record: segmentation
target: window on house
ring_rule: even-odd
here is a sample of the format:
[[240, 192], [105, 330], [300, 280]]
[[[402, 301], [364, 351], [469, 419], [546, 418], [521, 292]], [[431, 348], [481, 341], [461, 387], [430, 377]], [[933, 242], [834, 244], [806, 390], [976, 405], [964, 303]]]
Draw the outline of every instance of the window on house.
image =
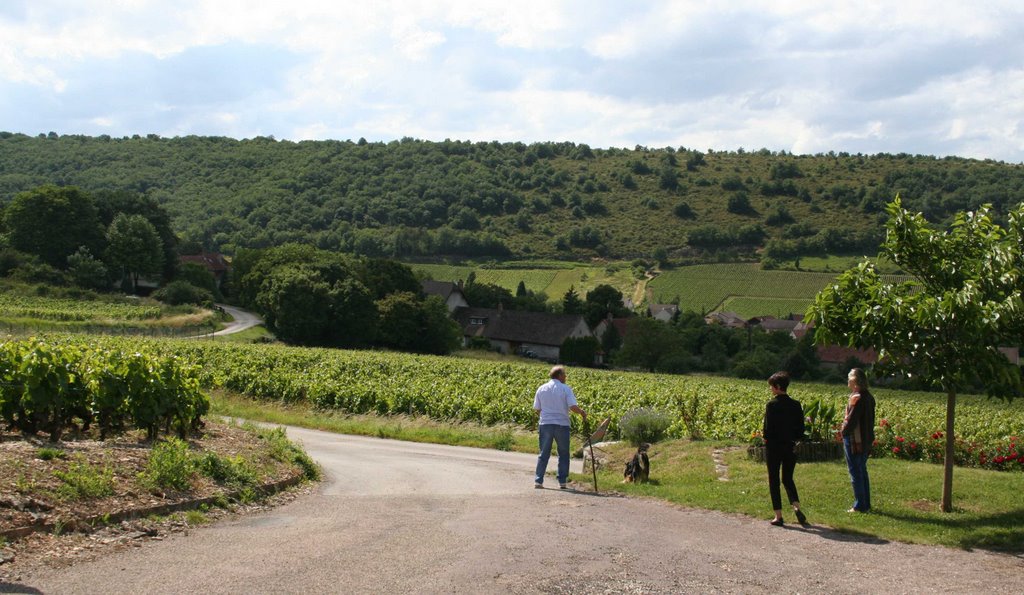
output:
[[470, 325], [485, 325], [487, 322], [487, 317], [470, 317]]

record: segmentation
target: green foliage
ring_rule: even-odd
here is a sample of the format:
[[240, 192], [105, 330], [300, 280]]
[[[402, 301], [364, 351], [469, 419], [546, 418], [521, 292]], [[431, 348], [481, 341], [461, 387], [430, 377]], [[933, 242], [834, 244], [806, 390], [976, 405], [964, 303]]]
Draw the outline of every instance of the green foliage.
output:
[[195, 286], [186, 281], [180, 280], [175, 280], [153, 293], [152, 298], [169, 305], [177, 305], [190, 304], [209, 307], [213, 307], [214, 297], [209, 290]]
[[824, 402], [820, 399], [816, 399], [804, 406], [805, 423], [808, 439], [815, 442], [830, 442], [839, 439], [838, 432], [842, 420], [840, 410], [835, 403]]
[[54, 476], [61, 480], [62, 484], [56, 490], [61, 497], [70, 500], [93, 499], [108, 496], [114, 493], [114, 479], [112, 469], [106, 465], [99, 467], [91, 464], [81, 456], [77, 456], [69, 465], [67, 471], [55, 470]]
[[438, 354], [446, 354], [455, 350], [461, 343], [462, 334], [460, 326], [450, 318], [446, 305], [436, 296], [429, 296], [422, 300], [413, 293], [392, 293], [376, 303], [380, 322], [378, 334], [379, 341], [386, 346], [405, 351]]
[[189, 489], [197, 464], [186, 442], [173, 437], [155, 445], [151, 452], [145, 468], [139, 475], [140, 482], [149, 489], [154, 490], [164, 488], [182, 491]]
[[52, 342], [30, 339], [0, 343], [0, 417], [11, 427], [30, 433], [46, 430], [52, 441], [57, 441], [67, 426], [77, 418], [85, 425], [98, 420], [101, 437], [124, 428], [129, 418], [140, 428], [146, 429], [151, 439], [156, 437], [160, 424], [175, 428], [179, 435], [186, 435], [209, 409], [208, 399], [200, 390], [194, 369], [173, 356], [155, 357], [141, 353], [130, 347], [128, 352], [76, 344], [70, 341]]
[[133, 291], [137, 290], [139, 277], [155, 277], [161, 273], [164, 262], [163, 245], [156, 229], [144, 216], [120, 213], [112, 221], [107, 231], [107, 257], [112, 266], [131, 279]]
[[1001, 229], [990, 217], [988, 209], [958, 215], [949, 232], [933, 231], [921, 215], [906, 211], [898, 199], [888, 206], [890, 217], [884, 255], [912, 275], [913, 280], [896, 285], [885, 282], [869, 261], [847, 272], [820, 293], [809, 313], [817, 326], [818, 341], [879, 348], [881, 357], [894, 369], [916, 376], [949, 392], [964, 388], [980, 376], [991, 395], [1008, 398], [1018, 395], [1022, 387], [1021, 373], [996, 349], [1004, 341], [1017, 341], [1024, 331], [1024, 249], [1024, 204], [1010, 214], [1010, 230]]
[[186, 262], [181, 264], [177, 273], [176, 280], [185, 282], [197, 288], [200, 288], [206, 291], [212, 296], [212, 301], [223, 301], [223, 296], [214, 277], [206, 267], [194, 262]]
[[41, 460], [48, 461], [56, 459], [63, 459], [67, 458], [67, 454], [65, 451], [58, 448], [42, 447], [37, 450], [36, 456]]
[[213, 452], [207, 452], [201, 456], [195, 458], [195, 466], [199, 473], [222, 485], [228, 485], [235, 488], [256, 486], [258, 482], [257, 474], [250, 464], [240, 455], [232, 457], [223, 457]]
[[592, 327], [610, 314], [615, 317], [621, 317], [629, 314], [623, 304], [623, 293], [609, 284], [601, 284], [587, 292], [583, 305], [584, 315], [588, 324]]
[[4, 211], [4, 222], [11, 247], [24, 252], [38, 256], [48, 265], [61, 270], [67, 266], [67, 258], [83, 246], [95, 254], [103, 247], [103, 233], [98, 213], [92, 197], [76, 188], [46, 185], [18, 194]]
[[914, 280], [896, 285], [884, 282], [869, 260], [842, 275], [837, 282], [821, 292], [807, 314], [816, 325], [816, 341], [877, 348], [884, 366], [943, 389], [947, 395], [945, 472], [942, 511], [951, 511], [952, 469], [955, 448], [954, 421], [956, 394], [979, 380], [990, 395], [1010, 399], [1020, 395], [1024, 383], [1020, 368], [1012, 364], [997, 348], [1005, 342], [1010, 345], [1024, 335], [1024, 202], [1008, 214], [1008, 230], [994, 223], [988, 207], [957, 215], [948, 232], [935, 231], [921, 214], [908, 211], [898, 197], [886, 207], [889, 217], [886, 240], [883, 245], [883, 255], [912, 275]]
[[589, 366], [594, 365], [600, 345], [597, 339], [591, 336], [575, 338], [571, 337], [564, 340], [560, 348], [560, 359], [562, 363]]
[[[477, 360], [386, 352], [301, 348], [178, 340], [148, 340], [133, 338], [90, 338], [88, 343], [113, 351], [140, 351], [162, 357], [171, 356], [200, 365], [199, 377], [204, 387], [225, 389], [261, 401], [308, 404], [321, 409], [347, 413], [418, 414], [441, 420], [473, 421], [489, 425], [505, 423], [525, 428], [535, 426], [531, 395], [548, 370], [542, 364]], [[768, 394], [763, 379], [752, 381], [704, 376], [654, 375], [578, 368], [571, 373], [572, 385], [583, 407], [595, 418], [610, 416], [614, 432], [623, 413], [642, 406], [677, 414], [668, 436], [698, 435], [708, 439], [746, 440], [761, 425]], [[1024, 399], [1003, 406], [978, 395], [962, 397], [958, 413], [961, 438], [987, 449], [1003, 444], [1009, 436], [1024, 436]], [[919, 441], [942, 429], [945, 402], [941, 395], [880, 389], [874, 392], [878, 403], [877, 419], [885, 418], [902, 429], [900, 434]], [[842, 408], [848, 394], [845, 387], [799, 382], [790, 386], [790, 393], [803, 403], [818, 399]]]
[[619, 433], [622, 439], [629, 441], [633, 446], [638, 446], [644, 443], [656, 443], [665, 438], [668, 430], [672, 424], [672, 419], [668, 414], [651, 408], [637, 408], [624, 414], [619, 423]]
[[[298, 241], [329, 249], [380, 257], [594, 257], [599, 247], [614, 259], [650, 253], [659, 245], [674, 253], [686, 247], [682, 240], [699, 222], [664, 216], [664, 211], [639, 204], [638, 196], [648, 196], [660, 205], [675, 205], [685, 188], [687, 202], [700, 214], [700, 222], [728, 230], [741, 226], [750, 215], [729, 213], [722, 198], [723, 186], [747, 192], [753, 210], [766, 213], [773, 196], [794, 196], [787, 207], [795, 220], [864, 232], [880, 229], [876, 214], [899, 192], [932, 220], [943, 221], [951, 214], [991, 200], [998, 212], [1006, 212], [1021, 188], [1024, 174], [1016, 165], [977, 160], [904, 155], [793, 155], [770, 152], [674, 151], [667, 149], [593, 149], [570, 143], [499, 143], [456, 141], [431, 142], [408, 139], [396, 142], [239, 140], [209, 137], [103, 139], [69, 135], [41, 139], [14, 133], [0, 138], [0, 202], [10, 203], [15, 195], [51, 182], [75, 186], [94, 195], [102, 226], [110, 225], [112, 211], [145, 215], [157, 230], [164, 244], [164, 279], [172, 267], [170, 221], [178, 234], [200, 247], [237, 255], [242, 248], [263, 248]], [[602, 237], [599, 245], [564, 245], [568, 252], [558, 252], [550, 230], [569, 230], [576, 208]], [[723, 244], [696, 258], [715, 258], [713, 251], [735, 252], [736, 245]], [[524, 211], [533, 216], [526, 230], [518, 218]], [[771, 228], [767, 237], [785, 237], [781, 228]], [[452, 223], [475, 225], [477, 230], [455, 228]], [[573, 194], [596, 200], [572, 202]], [[95, 255], [102, 254], [102, 246], [89, 246]], [[625, 187], [627, 173], [637, 188]], [[753, 247], [739, 251], [753, 257]], [[65, 256], [83, 243], [71, 244]]]
[[87, 247], [83, 246], [67, 258], [68, 268], [68, 274], [74, 284], [85, 289], [102, 290], [109, 289], [110, 285], [109, 273], [102, 261], [93, 257]]
[[279, 427], [272, 429], [256, 429], [257, 436], [269, 444], [271, 457], [278, 461], [293, 463], [301, 469], [305, 478], [312, 481], [318, 481], [322, 475], [319, 467], [306, 452], [294, 443], [287, 439], [284, 428]]
[[678, 348], [681, 342], [679, 336], [672, 330], [670, 326], [652, 318], [638, 317], [629, 320], [625, 337], [621, 348], [615, 357], [614, 362], [617, 366], [630, 367], [638, 367], [651, 371], [658, 370], [665, 358]]

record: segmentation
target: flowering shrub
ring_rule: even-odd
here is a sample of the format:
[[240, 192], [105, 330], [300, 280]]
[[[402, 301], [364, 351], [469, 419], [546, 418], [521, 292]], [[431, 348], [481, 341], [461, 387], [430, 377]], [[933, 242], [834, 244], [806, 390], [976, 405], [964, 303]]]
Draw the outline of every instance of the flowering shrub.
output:
[[[912, 437], [912, 430], [904, 433], [897, 430], [889, 420], [881, 418], [876, 429], [873, 456], [877, 457], [888, 456], [908, 460], [918, 460], [941, 464], [945, 458], [945, 432], [936, 430], [924, 437]], [[954, 461], [955, 465], [1006, 471], [1024, 471], [1024, 443], [1016, 436], [1009, 436], [1004, 443], [998, 443], [986, 447], [975, 442], [968, 442], [960, 438], [954, 439]]]

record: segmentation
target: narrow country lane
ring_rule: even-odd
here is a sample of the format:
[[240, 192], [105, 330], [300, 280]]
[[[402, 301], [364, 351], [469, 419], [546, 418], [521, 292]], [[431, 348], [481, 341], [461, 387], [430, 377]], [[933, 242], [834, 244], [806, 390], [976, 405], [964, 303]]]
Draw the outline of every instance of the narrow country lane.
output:
[[289, 428], [288, 432], [324, 467], [325, 480], [315, 493], [268, 512], [179, 535], [69, 568], [30, 576], [15, 588], [46, 593], [677, 593], [689, 592], [986, 593], [1020, 592], [1024, 583], [1024, 560], [1009, 556], [892, 543], [840, 534], [821, 528], [773, 528], [762, 520], [675, 507], [652, 501], [554, 489], [534, 490], [531, 482], [535, 456], [465, 448], [407, 443]]

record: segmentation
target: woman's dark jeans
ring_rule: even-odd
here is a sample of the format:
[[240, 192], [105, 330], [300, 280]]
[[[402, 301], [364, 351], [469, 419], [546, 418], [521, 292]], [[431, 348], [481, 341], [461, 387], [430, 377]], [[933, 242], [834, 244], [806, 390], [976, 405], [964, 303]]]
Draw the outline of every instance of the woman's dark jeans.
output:
[[781, 447], [775, 448], [768, 446], [765, 452], [768, 471], [769, 488], [773, 510], [781, 510], [780, 471], [781, 469], [781, 485], [785, 487], [790, 503], [798, 502], [799, 498], [796, 486], [793, 479], [793, 475], [796, 463], [796, 457], [793, 444], [790, 443]]
[[852, 453], [852, 439], [844, 436], [844, 451], [854, 494], [853, 509], [862, 512], [868, 512], [871, 508], [870, 485], [867, 467], [868, 453], [863, 452], [857, 453]]

